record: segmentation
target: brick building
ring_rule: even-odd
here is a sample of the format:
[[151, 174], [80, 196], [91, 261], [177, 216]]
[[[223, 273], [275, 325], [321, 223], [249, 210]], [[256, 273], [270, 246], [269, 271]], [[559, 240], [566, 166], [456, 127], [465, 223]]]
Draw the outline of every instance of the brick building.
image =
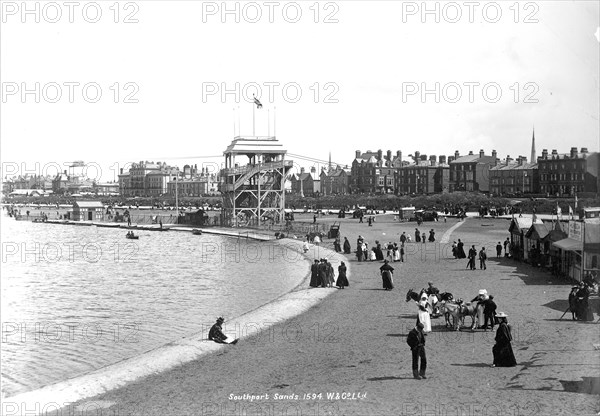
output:
[[382, 150], [375, 152], [368, 151], [362, 154], [360, 150], [357, 150], [352, 164], [349, 184], [351, 193], [393, 193], [395, 189], [395, 174], [396, 166], [400, 166], [402, 162], [402, 154], [399, 150], [394, 157], [389, 149], [384, 157]]
[[467, 156], [460, 156], [458, 151], [456, 151], [453, 160], [449, 162], [450, 167], [449, 174], [449, 192], [460, 191], [470, 191], [489, 192], [489, 169], [497, 164], [497, 155], [494, 149], [491, 156], [485, 155], [483, 149], [477, 154], [473, 154], [472, 150]]
[[577, 193], [598, 193], [600, 189], [598, 182], [599, 176], [600, 153], [596, 152], [589, 153], [587, 148], [583, 148], [578, 152], [576, 147], [572, 147], [570, 152], [560, 154], [554, 149], [550, 155], [546, 149], [542, 150], [542, 155], [537, 159], [537, 163], [539, 171], [540, 191], [541, 193], [554, 196], [571, 196]]
[[446, 156], [440, 156], [436, 161], [436, 155], [431, 155], [428, 160], [426, 155], [421, 155], [416, 151], [413, 159], [413, 163], [406, 164], [396, 170], [396, 192], [401, 195], [408, 194], [423, 194], [440, 193], [448, 190], [449, 166], [446, 162]]
[[539, 193], [539, 172], [537, 163], [528, 163], [527, 158], [523, 156], [519, 156], [516, 161], [509, 157], [508, 155], [506, 159], [489, 169], [490, 185], [490, 192], [494, 195], [502, 195]]

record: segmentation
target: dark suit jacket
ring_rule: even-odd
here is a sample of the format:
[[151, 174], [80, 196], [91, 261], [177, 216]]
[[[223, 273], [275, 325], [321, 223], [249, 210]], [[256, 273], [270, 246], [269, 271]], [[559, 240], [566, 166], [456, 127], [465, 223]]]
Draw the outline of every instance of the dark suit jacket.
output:
[[422, 332], [418, 330], [416, 329], [418, 328], [413, 328], [409, 333], [407, 337], [407, 343], [411, 348], [411, 350], [416, 348], [420, 346], [424, 347], [425, 343], [425, 338]]

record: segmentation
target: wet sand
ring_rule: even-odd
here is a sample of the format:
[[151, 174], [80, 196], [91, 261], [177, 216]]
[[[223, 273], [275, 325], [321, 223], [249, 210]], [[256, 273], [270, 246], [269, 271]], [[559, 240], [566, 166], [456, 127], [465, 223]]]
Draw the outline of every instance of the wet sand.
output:
[[[105, 408], [102, 414], [135, 415], [276, 415], [285, 414], [322, 415], [590, 415], [600, 412], [599, 351], [592, 345], [600, 342], [599, 324], [570, 321], [570, 314], [559, 320], [566, 308], [570, 284], [532, 267], [503, 257], [496, 259], [493, 246], [508, 235], [508, 221], [469, 219], [458, 226], [455, 218], [446, 222], [424, 223], [420, 232], [435, 228], [438, 241], [453, 227], [447, 244], [408, 244], [406, 263], [395, 263], [394, 290], [384, 292], [378, 271], [381, 262], [356, 262], [355, 256], [347, 256], [352, 268], [349, 288], [342, 290], [318, 288], [307, 291], [332, 293], [299, 316], [276, 324], [252, 337], [176, 368], [140, 379], [127, 385], [73, 405], [75, 409]], [[420, 290], [428, 280], [442, 290], [471, 301], [483, 287], [494, 296], [499, 310], [507, 313], [513, 329], [513, 347], [518, 364], [515, 368], [491, 368], [494, 332], [480, 330], [456, 332], [445, 328], [442, 318], [432, 320], [433, 332], [427, 336], [428, 380], [412, 379], [411, 356], [405, 337], [416, 321], [416, 303], [404, 301], [408, 289]], [[354, 250], [359, 233], [371, 244], [377, 239], [382, 243], [398, 240], [401, 230], [414, 237], [415, 223], [397, 223], [388, 215], [378, 217], [372, 228], [351, 219], [341, 220], [341, 235], [348, 237]], [[487, 270], [466, 270], [466, 260], [451, 259], [449, 244], [460, 237], [466, 245], [486, 246], [488, 253]], [[240, 319], [239, 325], [262, 325], [267, 323]], [[322, 217], [318, 221], [334, 222], [339, 219]], [[332, 239], [323, 244], [332, 247]], [[333, 261], [336, 273], [339, 262]]]

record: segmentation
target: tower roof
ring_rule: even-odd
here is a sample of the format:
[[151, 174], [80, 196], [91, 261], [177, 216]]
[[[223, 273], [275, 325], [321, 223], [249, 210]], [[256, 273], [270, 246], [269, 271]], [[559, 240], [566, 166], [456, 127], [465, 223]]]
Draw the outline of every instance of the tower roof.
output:
[[239, 136], [234, 138], [234, 139], [224, 152], [224, 154], [286, 154], [287, 150], [284, 149], [282, 144], [275, 137], [261, 136]]

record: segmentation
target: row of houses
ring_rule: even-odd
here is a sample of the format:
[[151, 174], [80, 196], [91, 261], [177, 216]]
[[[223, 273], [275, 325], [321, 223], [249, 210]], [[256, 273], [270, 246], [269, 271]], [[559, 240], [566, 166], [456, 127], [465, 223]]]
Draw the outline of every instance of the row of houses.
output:
[[178, 167], [170, 166], [163, 162], [154, 162], [143, 161], [132, 164], [128, 171], [120, 170], [119, 178], [119, 192], [121, 196], [130, 197], [157, 197], [166, 195], [193, 196], [214, 195], [218, 194], [218, 175], [209, 173], [208, 168], [198, 169], [197, 165], [185, 165], [182, 172]]
[[546, 222], [542, 221], [522, 218], [513, 218], [509, 226], [511, 253], [514, 258], [549, 270], [556, 275], [563, 276], [579, 282], [600, 276], [600, 208], [583, 208], [583, 219], [572, 219], [564, 221], [558, 219]]
[[65, 171], [54, 176], [50, 175], [24, 175], [5, 180], [2, 184], [2, 192], [7, 195], [37, 196], [55, 194], [76, 194], [91, 193], [99, 195], [116, 195], [119, 191], [119, 184], [112, 182], [101, 183], [76, 175], [69, 174]]
[[516, 160], [508, 156], [502, 161], [494, 150], [487, 156], [482, 148], [477, 154], [472, 151], [463, 156], [457, 151], [451, 156], [422, 155], [417, 151], [407, 156], [410, 160], [403, 160], [401, 150], [394, 154], [390, 151], [364, 152], [357, 150], [350, 169], [338, 167], [316, 172], [314, 167], [307, 173], [303, 169], [290, 177], [292, 192], [308, 196], [316, 194], [326, 195], [331, 194], [427, 194], [462, 191], [475, 191], [507, 196], [526, 194], [545, 194], [549, 196], [570, 196], [583, 193], [597, 193], [600, 189], [599, 178], [600, 152], [588, 152], [587, 148], [572, 148], [569, 153], [558, 153], [555, 149], [550, 153], [545, 149], [535, 162], [529, 162], [525, 156], [519, 156]]

